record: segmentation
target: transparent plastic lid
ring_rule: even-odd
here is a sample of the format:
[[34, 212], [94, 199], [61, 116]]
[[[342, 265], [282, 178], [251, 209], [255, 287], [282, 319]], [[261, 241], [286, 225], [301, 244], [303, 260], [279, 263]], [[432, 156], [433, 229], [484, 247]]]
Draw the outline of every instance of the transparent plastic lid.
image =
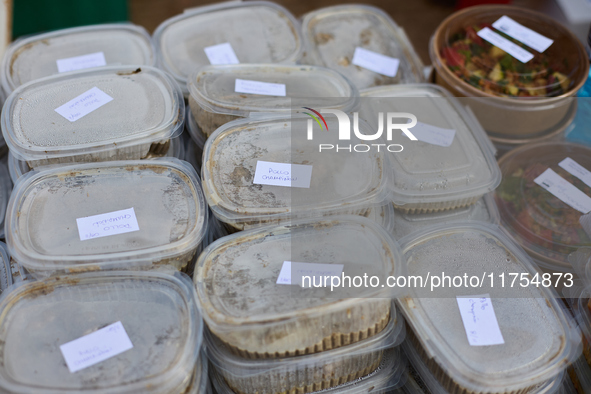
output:
[[32, 36], [17, 40], [8, 47], [3, 57], [1, 76], [2, 86], [8, 94], [19, 86], [28, 82], [55, 74], [84, 68], [97, 67], [108, 65], [143, 65], [154, 66], [156, 61], [155, 50], [149, 34], [143, 27], [130, 24], [107, 24], [70, 28]]
[[[403, 382], [404, 373], [406, 371], [404, 362], [400, 358], [400, 352], [397, 347], [396, 349], [387, 350], [378, 368], [372, 372], [353, 381], [330, 388], [312, 391], [311, 394], [350, 394], [365, 393], [380, 394], [389, 393]], [[217, 394], [234, 394], [234, 391], [230, 388], [225, 380], [220, 374], [213, 370], [212, 373], [212, 382]]]
[[2, 294], [9, 286], [13, 284], [13, 280], [11, 264], [6, 244], [0, 241], [0, 261], [0, 279], [0, 294]]
[[394, 230], [396, 221], [395, 217], [395, 213], [394, 206], [389, 202], [383, 205], [371, 208], [369, 212], [366, 217], [371, 220], [382, 226], [386, 231], [390, 233]]
[[503, 5], [472, 7], [456, 12], [443, 21], [435, 32], [430, 47], [430, 56], [437, 70], [452, 77], [459, 90], [465, 92], [467, 96], [490, 96], [534, 98], [556, 97], [570, 95], [581, 87], [587, 76], [589, 65], [584, 47], [572, 32], [552, 18], [528, 9]]
[[[158, 393], [179, 391], [186, 388], [197, 359], [202, 339], [202, 322], [195, 304], [194, 291], [188, 278], [179, 274], [174, 276], [158, 273], [141, 273], [121, 271], [108, 273], [90, 273], [52, 278], [42, 281], [25, 282], [0, 298], [0, 337], [4, 345], [1, 350], [0, 387], [8, 393], [43, 393], [94, 392], [129, 393], [145, 392]], [[73, 373], [69, 371], [59, 347], [117, 322], [121, 323], [132, 345], [130, 349]], [[114, 343], [99, 342], [95, 346], [115, 346]], [[93, 355], [97, 350], [81, 348]]]
[[188, 163], [173, 159], [90, 163], [54, 168], [39, 172], [34, 171], [20, 178], [16, 185], [9, 204], [7, 219], [8, 226], [7, 243], [12, 256], [28, 270], [41, 276], [56, 271], [81, 271], [121, 268], [149, 268], [156, 264], [186, 264], [192, 257], [205, 232], [207, 220], [207, 209], [197, 174]]
[[[248, 118], [231, 122], [221, 127], [207, 140], [203, 156], [205, 164], [202, 169], [204, 192], [212, 211], [220, 220], [240, 229], [283, 220], [340, 213], [366, 215], [372, 206], [383, 203], [387, 195], [387, 182], [385, 153], [375, 151], [363, 153], [343, 151], [319, 151], [318, 145], [324, 142], [334, 143], [335, 134], [316, 133], [313, 140], [307, 140], [306, 133], [307, 117], [288, 116]], [[265, 178], [279, 176], [280, 172], [269, 175], [261, 163], [268, 163], [271, 170], [280, 170], [282, 165], [299, 165], [301, 169], [309, 170], [311, 174], [294, 175], [296, 184], [289, 182], [278, 185]], [[339, 128], [336, 117], [326, 118], [329, 130]], [[309, 186], [304, 184], [304, 179], [309, 179]]]
[[395, 210], [392, 233], [395, 239], [401, 239], [411, 234], [431, 226], [444, 223], [450, 223], [462, 221], [481, 221], [495, 224], [499, 224], [500, 220], [499, 213], [494, 200], [492, 193], [488, 193], [473, 205], [456, 209], [437, 212], [425, 213], [417, 213], [411, 214], [399, 210]]
[[[436, 226], [402, 242], [409, 276], [426, 276], [428, 272], [437, 275], [441, 272], [450, 277], [467, 276], [470, 280], [470, 286], [445, 285], [432, 291], [415, 287], [406, 298], [398, 298], [398, 304], [414, 334], [409, 334], [422, 350], [429, 368], [444, 378], [448, 385], [447, 390], [454, 389], [470, 392], [506, 393], [525, 391], [559, 375], [566, 364], [574, 360], [580, 352], [580, 334], [560, 305], [555, 292], [544, 285], [509, 286], [511, 274], [533, 278], [537, 272], [528, 256], [497, 226], [473, 223], [460, 223]], [[493, 344], [482, 346], [470, 346], [456, 297], [489, 297], [494, 308], [493, 317], [497, 322], [503, 340], [494, 339]], [[490, 332], [480, 331], [477, 335], [485, 341]], [[472, 277], [482, 278], [481, 286], [475, 286]], [[496, 280], [492, 285], [488, 275], [492, 271]], [[506, 279], [503, 286], [499, 276], [503, 272]]]
[[7, 99], [2, 112], [2, 132], [12, 154], [20, 160], [41, 160], [102, 152], [166, 140], [181, 132], [184, 120], [184, 101], [178, 85], [167, 75], [154, 67], [144, 66], [111, 66], [48, 77], [20, 86]]
[[[193, 142], [202, 150], [205, 144], [207, 137], [202, 131], [199, 127], [191, 111], [189, 105], [186, 108], [186, 128]], [[198, 159], [201, 161], [201, 158]]]
[[290, 12], [278, 4], [264, 1], [253, 1], [251, 2], [230, 2], [194, 8], [163, 22], [154, 32], [154, 39], [158, 52], [160, 66], [174, 77], [185, 90], [188, 76], [196, 69], [212, 64], [204, 49], [222, 44], [229, 44], [234, 55], [239, 63], [295, 63], [301, 56], [302, 42], [299, 32], [299, 24]]
[[199, 256], [194, 278], [201, 307], [210, 330], [237, 354], [250, 358], [274, 358], [320, 352], [345, 345], [373, 335], [383, 330], [388, 321], [397, 319], [396, 312], [391, 306], [389, 297], [397, 290], [386, 287], [360, 287], [348, 286], [345, 278], [342, 286], [320, 283], [313, 284], [310, 280], [322, 280], [313, 273], [320, 272], [341, 279], [341, 274], [351, 277], [358, 275], [376, 276], [384, 284], [388, 275], [399, 275], [403, 269], [396, 243], [383, 228], [366, 218], [354, 216], [336, 216], [326, 220], [296, 221], [284, 226], [272, 226], [236, 233], [214, 242]]
[[[591, 247], [591, 240], [584, 230], [579, 220], [583, 216], [582, 212], [566, 202], [572, 196], [579, 198], [581, 203], [591, 202], [591, 186], [588, 175], [591, 170], [591, 148], [573, 143], [553, 141], [527, 145], [513, 150], [502, 157], [499, 161], [503, 177], [502, 182], [495, 192], [495, 196], [503, 227], [507, 229], [517, 241], [540, 265], [560, 271], [571, 270], [567, 255], [581, 247]], [[556, 194], [555, 190], [535, 182], [536, 178], [540, 181], [560, 181], [568, 189], [562, 194]]]
[[6, 164], [0, 162], [0, 238], [5, 239], [5, 219], [7, 206], [12, 192], [12, 184]]
[[[402, 83], [416, 83], [423, 82], [423, 65], [403, 30], [383, 11], [374, 7], [363, 5], [341, 5], [320, 9], [304, 15], [302, 23], [303, 36], [307, 46], [306, 61], [334, 69], [347, 77], [360, 89], [378, 85]], [[365, 67], [366, 62], [377, 64], [384, 62], [385, 72], [377, 72]], [[383, 60], [384, 56], [390, 57], [388, 61]], [[359, 50], [374, 52], [367, 54]], [[397, 61], [399, 65], [390, 65]]]
[[373, 130], [378, 129], [378, 113], [395, 112], [411, 113], [417, 117], [417, 125], [409, 129], [430, 130], [429, 126], [434, 126], [438, 132], [442, 129], [452, 138], [441, 141], [426, 139], [430, 135], [426, 133], [417, 134], [419, 141], [412, 141], [401, 133], [393, 133], [392, 142], [404, 145], [404, 151], [390, 154], [393, 176], [391, 188], [392, 196], [395, 205], [406, 209], [417, 210], [439, 210], [470, 205], [487, 193], [495, 189], [501, 178], [499, 169], [493, 154], [493, 148], [485, 133], [473, 116], [462, 107], [460, 103], [441, 87], [429, 84], [395, 85], [373, 88], [362, 91], [362, 101], [360, 111], [360, 117], [369, 122]]
[[[317, 110], [324, 108], [338, 109], [344, 112], [352, 110], [357, 103], [358, 90], [344, 77], [340, 74], [324, 67], [300, 65], [251, 64], [247, 65], [206, 66], [198, 69], [189, 77], [188, 85], [191, 98], [205, 111], [215, 113], [246, 117], [252, 112], [262, 112], [267, 113], [280, 112], [289, 113], [296, 104], [293, 99], [306, 99], [299, 107], [304, 105], [312, 107]], [[250, 81], [283, 85], [285, 89], [284, 96], [269, 94], [236, 93], [236, 79]], [[273, 90], [269, 93], [278, 93]]]

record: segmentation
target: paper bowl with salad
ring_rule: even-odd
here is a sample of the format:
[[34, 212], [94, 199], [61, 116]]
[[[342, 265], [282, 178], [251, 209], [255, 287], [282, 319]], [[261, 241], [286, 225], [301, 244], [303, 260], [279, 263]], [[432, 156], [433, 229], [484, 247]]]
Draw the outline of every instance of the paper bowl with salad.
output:
[[553, 132], [555, 128], [560, 126], [576, 104], [574, 97], [586, 80], [589, 69], [589, 63], [584, 47], [569, 30], [548, 16], [526, 9], [502, 5], [472, 7], [456, 12], [441, 23], [430, 41], [430, 55], [435, 71], [437, 83], [443, 86], [459, 97], [467, 97], [465, 103], [470, 106], [491, 138], [512, 139], [536, 138]]

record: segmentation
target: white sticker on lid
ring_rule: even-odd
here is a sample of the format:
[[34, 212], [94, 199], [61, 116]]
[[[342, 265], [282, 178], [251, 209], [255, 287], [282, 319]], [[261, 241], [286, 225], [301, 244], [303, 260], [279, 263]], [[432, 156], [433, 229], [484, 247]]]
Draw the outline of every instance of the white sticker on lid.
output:
[[477, 35], [489, 42], [495, 46], [503, 50], [515, 58], [523, 63], [526, 63], [534, 57], [531, 53], [525, 50], [519, 46], [498, 34], [493, 31], [487, 27], [486, 27], [478, 31]]
[[[455, 135], [456, 131], [453, 129], [447, 129], [424, 123], [418, 122], [412, 128], [412, 134], [420, 141], [439, 146], [444, 147], [449, 147], [453, 142]], [[405, 135], [404, 132], [401, 134]]]
[[107, 64], [103, 52], [95, 53], [79, 56], [68, 58], [60, 59], [56, 60], [58, 71], [60, 73], [84, 69], [88, 68], [105, 66]]
[[257, 94], [261, 95], [280, 96], [286, 96], [286, 85], [284, 84], [271, 83], [240, 79], [236, 79], [235, 84], [235, 92], [240, 93]]
[[130, 232], [139, 231], [139, 227], [135, 213], [133, 208], [132, 208], [86, 217], [76, 219], [79, 235], [81, 241], [96, 238], [126, 233]]
[[340, 264], [302, 263], [298, 262], [284, 261], [276, 283], [286, 285], [297, 285], [304, 287], [325, 287], [325, 283], [329, 285], [331, 283], [330, 279], [324, 277], [331, 277], [335, 276], [340, 278], [342, 274], [344, 265]]
[[400, 63], [399, 59], [391, 57], [378, 53], [359, 47], [355, 49], [354, 55], [352, 60], [352, 64], [356, 65], [377, 73], [390, 77], [394, 77], [397, 73]]
[[534, 180], [534, 182], [542, 187], [559, 199], [573, 208], [585, 214], [586, 213], [591, 212], [591, 197], [588, 196], [576, 187], [563, 178], [550, 168], [549, 168]]
[[305, 188], [309, 188], [311, 183], [312, 165], [304, 165], [284, 163], [278, 163], [263, 161], [257, 161], [257, 164], [253, 183], [266, 185], [292, 187]]
[[133, 345], [120, 321], [118, 321], [101, 329], [60, 346], [61, 352], [71, 373], [76, 372], [106, 360], [133, 348]]
[[504, 340], [498, 323], [490, 297], [487, 293], [483, 295], [456, 297], [461, 316], [470, 346], [487, 346], [504, 344]]
[[204, 51], [211, 65], [239, 64], [239, 61], [230, 43], [226, 42], [221, 44], [205, 47]]
[[591, 172], [586, 169], [571, 158], [567, 158], [559, 163], [559, 166], [564, 169], [572, 175], [579, 179], [588, 186], [591, 187]]
[[99, 108], [113, 100], [114, 99], [96, 87], [94, 87], [61, 106], [55, 109], [56, 112], [71, 122], [74, 122]]
[[541, 53], [545, 51], [554, 41], [520, 24], [507, 16], [503, 16], [492, 24], [493, 27], [528, 46]]

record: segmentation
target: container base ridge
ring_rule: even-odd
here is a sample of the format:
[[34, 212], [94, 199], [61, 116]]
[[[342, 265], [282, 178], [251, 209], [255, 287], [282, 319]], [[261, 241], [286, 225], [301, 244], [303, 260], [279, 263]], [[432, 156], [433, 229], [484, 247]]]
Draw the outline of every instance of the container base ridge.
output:
[[[382, 362], [383, 352], [380, 352], [379, 358], [369, 366], [358, 371], [352, 372], [347, 375], [337, 376], [323, 376], [323, 380], [304, 386], [294, 387], [288, 390], [275, 392], [272, 394], [302, 394], [311, 393], [335, 387], [355, 380], [369, 374], [378, 368]], [[243, 391], [239, 388], [234, 386], [227, 379], [226, 382], [231, 389], [238, 394], [252, 394], [249, 392]], [[327, 365], [324, 369], [330, 371]]]
[[398, 205], [394, 204], [395, 208], [407, 214], [413, 214], [434, 213], [438, 212], [463, 208], [476, 204], [477, 202], [483, 196], [477, 196], [463, 199], [446, 202], [424, 203], [414, 203], [402, 205]]
[[440, 384], [450, 394], [523, 394], [530, 393], [534, 389], [540, 385], [538, 383], [519, 390], [503, 391], [474, 391], [463, 387], [445, 372], [434, 359], [429, 358], [411, 327], [406, 324], [407, 337], [409, 344]]
[[166, 155], [170, 149], [171, 141], [169, 138], [168, 140], [152, 143], [148, 152], [147, 156], [143, 158], [151, 158], [162, 157]]
[[363, 340], [378, 334], [387, 326], [390, 320], [390, 310], [377, 322], [365, 330], [349, 333], [334, 333], [330, 336], [324, 338], [321, 342], [306, 348], [282, 352], [268, 353], [269, 352], [262, 353], [250, 351], [233, 346], [227, 342], [223, 342], [234, 355], [248, 359], [270, 359], [292, 357], [313, 354], [322, 352], [349, 345]]
[[189, 96], [189, 104], [191, 112], [197, 124], [205, 136], [208, 137], [221, 126], [229, 122], [240, 118], [239, 116], [231, 115], [209, 112], [200, 107], [198, 103], [194, 100], [192, 96]]

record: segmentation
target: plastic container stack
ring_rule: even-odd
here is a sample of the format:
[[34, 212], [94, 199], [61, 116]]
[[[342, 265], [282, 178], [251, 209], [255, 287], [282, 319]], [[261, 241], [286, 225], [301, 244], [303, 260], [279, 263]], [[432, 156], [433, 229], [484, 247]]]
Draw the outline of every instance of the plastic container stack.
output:
[[[134, 24], [90, 26], [46, 33], [15, 41], [1, 62], [0, 225], [0, 328], [0, 391], [9, 393], [298, 394], [448, 394], [589, 394], [591, 384], [591, 148], [560, 140], [578, 111], [575, 96], [589, 73], [589, 61], [581, 45], [568, 30], [544, 15], [510, 6], [479, 6], [456, 12], [437, 27], [430, 44], [434, 83], [425, 83], [423, 66], [404, 31], [383, 10], [363, 5], [341, 5], [315, 10], [296, 19], [287, 9], [268, 1], [230, 2], [193, 8], [161, 23], [152, 36]], [[451, 279], [434, 287], [432, 278], [440, 274]], [[571, 309], [567, 310], [554, 288], [562, 290]], [[514, 275], [529, 285], [508, 286]]]

